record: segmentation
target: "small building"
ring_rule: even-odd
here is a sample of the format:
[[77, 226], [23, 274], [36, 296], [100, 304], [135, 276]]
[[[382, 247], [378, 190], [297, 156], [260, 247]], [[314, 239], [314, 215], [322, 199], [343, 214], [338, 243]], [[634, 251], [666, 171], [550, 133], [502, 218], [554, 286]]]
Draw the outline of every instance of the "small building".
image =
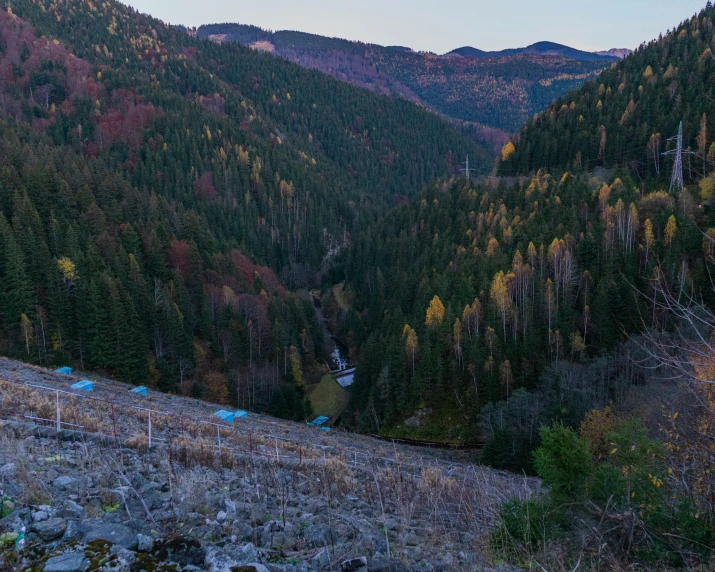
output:
[[89, 392], [93, 390], [94, 382], [87, 380], [83, 380], [70, 386], [72, 389], [84, 391]]
[[146, 396], [147, 394], [147, 388], [144, 386], [139, 386], [130, 390], [131, 393], [134, 393], [140, 395]]
[[224, 410], [220, 410], [214, 413], [214, 417], [216, 417], [224, 421], [229, 423], [233, 423], [234, 421], [234, 413], [229, 411]]
[[66, 366], [58, 368], [54, 372], [66, 375], [72, 375], [73, 371], [71, 367]]
[[249, 413], [243, 410], [236, 410], [234, 413], [234, 417], [237, 419], [242, 419], [247, 418], [248, 414]]

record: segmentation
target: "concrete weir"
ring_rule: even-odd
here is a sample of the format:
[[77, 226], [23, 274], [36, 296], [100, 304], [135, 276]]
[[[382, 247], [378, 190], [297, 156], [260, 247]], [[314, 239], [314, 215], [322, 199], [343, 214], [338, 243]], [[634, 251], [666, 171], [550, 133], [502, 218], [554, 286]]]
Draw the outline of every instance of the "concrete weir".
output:
[[342, 387], [347, 387], [351, 386], [354, 382], [354, 378], [355, 368], [352, 368], [337, 372], [332, 372], [335, 378]]

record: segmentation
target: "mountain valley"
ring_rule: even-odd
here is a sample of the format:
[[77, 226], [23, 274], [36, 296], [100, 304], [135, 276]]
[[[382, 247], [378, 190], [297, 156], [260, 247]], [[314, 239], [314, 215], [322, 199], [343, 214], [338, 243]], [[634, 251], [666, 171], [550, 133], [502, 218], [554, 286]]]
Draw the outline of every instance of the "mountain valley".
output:
[[715, 293], [711, 279], [715, 255], [715, 11], [712, 4], [634, 51], [582, 52], [550, 41], [496, 53], [465, 47], [444, 55], [232, 24], [177, 28], [114, 0], [0, 0], [0, 355], [0, 570], [295, 572], [339, 570], [421, 572], [445, 570], [711, 569], [715, 561], [715, 392]]

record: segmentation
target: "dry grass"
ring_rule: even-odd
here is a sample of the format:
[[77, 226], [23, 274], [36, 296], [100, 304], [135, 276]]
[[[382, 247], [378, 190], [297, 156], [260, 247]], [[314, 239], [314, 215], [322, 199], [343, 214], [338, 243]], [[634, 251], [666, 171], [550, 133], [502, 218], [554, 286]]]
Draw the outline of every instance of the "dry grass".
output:
[[[177, 467], [182, 469], [173, 479], [176, 500], [180, 500], [181, 509], [202, 512], [220, 507], [207, 507], [206, 489], [216, 485], [221, 470], [244, 471], [253, 483], [268, 483], [285, 506], [295, 492], [279, 476], [287, 470], [294, 476], [293, 481], [302, 483], [303, 493], [322, 499], [331, 507], [350, 494], [364, 500], [377, 512], [406, 523], [415, 523], [425, 550], [431, 545], [436, 551], [446, 544], [462, 544], [465, 531], [480, 539], [495, 521], [500, 503], [504, 498], [529, 496], [536, 486], [534, 482], [468, 465], [446, 462], [438, 466], [425, 466], [412, 450], [372, 441], [353, 441], [354, 450], [336, 448], [342, 441], [338, 435], [325, 435], [298, 425], [290, 426], [292, 440], [278, 439], [271, 434], [286, 435], [288, 425], [261, 418], [258, 429], [249, 423], [232, 426], [201, 422], [187, 414], [186, 402], [179, 401], [181, 416], [152, 412], [152, 436], [160, 440], [149, 451], [147, 434], [148, 411], [115, 405], [116, 423], [121, 445], [160, 460], [170, 474]], [[53, 394], [0, 380], [0, 414], [21, 419], [25, 413], [50, 419], [57, 413]], [[112, 434], [111, 404], [60, 393], [61, 420], [85, 427], [84, 431]], [[36, 500], [47, 493], [41, 482], [27, 482], [28, 495]], [[111, 462], [88, 458], [88, 462], [104, 466]], [[110, 449], [96, 454], [113, 455]], [[217, 430], [222, 438], [218, 447]], [[245, 495], [260, 494], [246, 490]], [[340, 512], [332, 516], [339, 520]], [[480, 553], [487, 549], [479, 545]]]

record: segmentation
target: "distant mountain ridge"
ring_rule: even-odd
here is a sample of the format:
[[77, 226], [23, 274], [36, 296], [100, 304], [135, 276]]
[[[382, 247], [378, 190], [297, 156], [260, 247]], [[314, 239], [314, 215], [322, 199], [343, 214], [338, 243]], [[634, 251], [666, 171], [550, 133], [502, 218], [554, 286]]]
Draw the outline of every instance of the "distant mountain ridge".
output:
[[561, 44], [546, 41], [542, 41], [530, 45], [526, 47], [513, 49], [507, 49], [499, 51], [486, 51], [467, 46], [453, 50], [448, 54], [456, 54], [464, 57], [483, 58], [494, 58], [526, 54], [548, 56], [563, 57], [580, 61], [615, 61], [620, 58], [611, 49], [607, 52], [588, 52], [569, 47]]
[[528, 122], [512, 140], [513, 149], [502, 156], [498, 172], [505, 175], [524, 174], [541, 170], [582, 170], [604, 167], [626, 166], [637, 171], [642, 181], [667, 179], [672, 163], [660, 154], [674, 148], [670, 139], [678, 133], [682, 123], [683, 146], [697, 154], [688, 158], [687, 179], [710, 172], [715, 156], [715, 123], [711, 120], [715, 114], [715, 62], [711, 42], [715, 19], [715, 10], [709, 2], [707, 8], [668, 33], [640, 46], [637, 50], [573, 92], [566, 94]]
[[599, 55], [607, 55], [614, 56], [620, 59], [622, 59], [628, 56], [633, 53], [633, 50], [626, 48], [615, 48], [605, 51], [594, 52]]
[[550, 104], [553, 100], [578, 87], [617, 59], [611, 56], [599, 56], [550, 42], [543, 42], [524, 48], [491, 54], [472, 48], [463, 48], [444, 55], [414, 51], [408, 47], [400, 46], [387, 47], [293, 31], [271, 31], [248, 25], [224, 23], [203, 26], [187, 32], [218, 43], [237, 42], [263, 52], [271, 53], [307, 68], [315, 69], [341, 80], [380, 93], [403, 98], [464, 124], [473, 132], [475, 123], [479, 139], [496, 146], [525, 122]]

